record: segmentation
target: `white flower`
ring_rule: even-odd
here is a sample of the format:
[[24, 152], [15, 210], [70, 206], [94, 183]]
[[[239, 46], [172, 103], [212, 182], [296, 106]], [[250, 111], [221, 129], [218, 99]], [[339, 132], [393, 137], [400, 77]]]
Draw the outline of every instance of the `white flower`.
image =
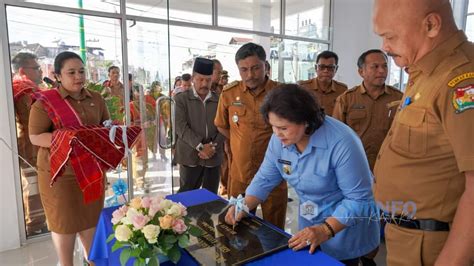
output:
[[173, 204], [166, 212], [166, 214], [168, 214], [174, 217], [177, 217], [181, 215], [182, 211], [181, 207], [177, 204]]
[[141, 230], [148, 242], [148, 243], [152, 244], [157, 243], [157, 238], [160, 232], [160, 227], [156, 225], [150, 224], [148, 225], [147, 225]]
[[118, 241], [125, 242], [129, 240], [132, 235], [132, 232], [128, 226], [124, 225], [118, 225], [115, 230], [115, 237]]
[[138, 215], [140, 215], [140, 212], [133, 208], [128, 208], [126, 215], [126, 216], [121, 219], [121, 222], [124, 224], [129, 225], [133, 223], [133, 218]]
[[162, 209], [166, 210], [172, 206], [173, 204], [173, 202], [169, 200], [165, 199], [161, 201], [160, 204], [160, 209], [161, 209], [164, 210]]

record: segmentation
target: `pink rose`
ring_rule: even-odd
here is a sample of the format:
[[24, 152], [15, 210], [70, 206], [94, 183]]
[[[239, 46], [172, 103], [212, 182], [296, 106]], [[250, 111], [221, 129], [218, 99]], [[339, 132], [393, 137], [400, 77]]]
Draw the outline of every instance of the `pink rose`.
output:
[[162, 197], [158, 197], [158, 196], [151, 199], [151, 204], [149, 208], [148, 214], [150, 217], [154, 217], [156, 213], [162, 209], [160, 204], [163, 199]]
[[181, 216], [186, 216], [187, 214], [187, 208], [179, 202], [178, 205], [181, 209]]
[[174, 218], [170, 215], [166, 215], [164, 216], [159, 218], [160, 226], [161, 228], [167, 230], [165, 229], [170, 229], [172, 227], [174, 220]]
[[184, 233], [187, 229], [187, 227], [183, 220], [181, 219], [176, 219], [173, 223], [173, 224], [172, 228], [175, 233], [180, 234]]
[[150, 208], [152, 201], [152, 199], [148, 197], [144, 197], [143, 196], [142, 201], [141, 203], [144, 208]]
[[126, 205], [123, 205], [123, 206], [115, 210], [112, 214], [113, 218], [112, 217], [112, 222], [114, 225], [116, 224], [126, 215], [128, 208]]
[[151, 205], [149, 209], [148, 214], [150, 217], [154, 217], [157, 212], [160, 211], [159, 205]]
[[132, 222], [134, 227], [134, 230], [139, 230], [143, 228], [150, 220], [151, 219], [147, 216], [141, 215], [143, 214], [138, 214], [132, 218]]

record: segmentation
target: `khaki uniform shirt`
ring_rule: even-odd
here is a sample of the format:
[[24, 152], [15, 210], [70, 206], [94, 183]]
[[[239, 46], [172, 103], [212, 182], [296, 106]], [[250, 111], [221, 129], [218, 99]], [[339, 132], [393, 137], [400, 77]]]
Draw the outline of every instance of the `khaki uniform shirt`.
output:
[[391, 125], [402, 96], [402, 93], [394, 87], [390, 86], [385, 86], [384, 91], [375, 99], [368, 94], [363, 84], [362, 84], [343, 93], [337, 98], [335, 107], [332, 116], [350, 126], [359, 136], [362, 140], [371, 170], [373, 169], [377, 155], [384, 139]]
[[[84, 125], [100, 125], [103, 121], [108, 120], [110, 116], [102, 96], [98, 93], [84, 89], [81, 91], [81, 95], [75, 100], [67, 91], [60, 87], [59, 92], [62, 98], [68, 101], [77, 114]], [[30, 135], [37, 135], [49, 132], [53, 132], [55, 128], [52, 122], [43, 106], [42, 102], [36, 101], [32, 106], [29, 122], [29, 129]], [[37, 160], [38, 170], [43, 171], [50, 171], [49, 156], [49, 148], [40, 147]], [[65, 174], [73, 174], [72, 168], [69, 165], [66, 169]]]
[[313, 93], [320, 105], [324, 110], [327, 115], [332, 115], [336, 100], [337, 97], [343, 93], [348, 89], [347, 85], [336, 80], [332, 80], [331, 85], [325, 90], [320, 87], [317, 81], [317, 77], [309, 80], [301, 81], [297, 84], [299, 84]]
[[[28, 125], [30, 109], [31, 109], [32, 99], [31, 94], [25, 94], [18, 99], [14, 104], [15, 108], [17, 132], [17, 137], [18, 151], [19, 155], [29, 162], [33, 167], [36, 163], [37, 149], [39, 147], [32, 145], [29, 138]], [[20, 161], [20, 164], [23, 164], [23, 161]]]
[[224, 89], [220, 96], [216, 117], [214, 123], [218, 127], [230, 130], [230, 143], [232, 154], [232, 161], [230, 171], [230, 175], [232, 179], [243, 183], [249, 184], [260, 166], [264, 158], [268, 143], [272, 134], [272, 129], [270, 125], [266, 124], [262, 115], [259, 109], [267, 93], [279, 84], [269, 79], [255, 91], [254, 96], [242, 81], [235, 82]]
[[[409, 82], [402, 101], [402, 105], [382, 146], [375, 167], [375, 182], [374, 189], [376, 200], [392, 213], [401, 213], [404, 206], [416, 204], [415, 217], [421, 219], [434, 219], [445, 222], [452, 222], [461, 196], [465, 188], [465, 171], [474, 171], [474, 146], [473, 142], [474, 128], [474, 45], [467, 40], [463, 32], [459, 31], [408, 68]], [[398, 202], [398, 207], [392, 208], [393, 202]]]

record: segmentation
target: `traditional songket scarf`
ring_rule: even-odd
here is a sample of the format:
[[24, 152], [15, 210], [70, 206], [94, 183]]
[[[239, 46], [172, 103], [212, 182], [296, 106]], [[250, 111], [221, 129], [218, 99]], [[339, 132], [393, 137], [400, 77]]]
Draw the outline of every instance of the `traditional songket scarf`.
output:
[[[69, 103], [61, 97], [57, 89], [53, 89], [35, 94], [36, 99], [42, 102], [46, 110], [56, 129], [53, 133], [52, 142], [50, 150], [51, 186], [64, 171], [66, 163], [69, 161], [73, 169], [80, 187], [83, 193], [84, 201], [88, 203], [101, 198], [104, 188], [103, 172], [115, 167], [121, 162], [125, 154], [125, 145], [122, 140], [122, 136], [123, 132], [117, 132], [114, 144], [109, 139], [109, 133], [110, 129], [97, 125], [91, 125], [87, 126], [83, 125], [79, 117]], [[132, 146], [141, 130], [140, 127], [130, 127], [127, 131], [127, 142]]]
[[17, 102], [23, 95], [30, 94], [37, 90], [38, 86], [32, 81], [25, 76], [18, 76], [20, 75], [13, 77], [13, 94], [14, 102]]

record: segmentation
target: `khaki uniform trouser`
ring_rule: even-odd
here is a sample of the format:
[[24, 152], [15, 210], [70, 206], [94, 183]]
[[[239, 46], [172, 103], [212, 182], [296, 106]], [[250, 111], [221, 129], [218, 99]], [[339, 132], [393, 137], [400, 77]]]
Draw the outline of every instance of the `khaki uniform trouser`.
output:
[[39, 192], [38, 187], [38, 177], [35, 169], [30, 167], [25, 164], [21, 166], [20, 170], [22, 183], [25, 223], [28, 236], [29, 235], [34, 234], [35, 231], [41, 230], [46, 228], [46, 219]]
[[387, 266], [430, 266], [434, 264], [444, 245], [447, 239], [449, 232], [445, 231], [427, 231], [403, 228], [392, 224], [387, 224], [385, 228], [385, 240], [387, 251]]
[[[284, 230], [288, 197], [287, 182], [283, 182], [275, 188], [269, 195], [267, 199], [261, 205], [262, 209], [263, 219]], [[228, 193], [229, 197], [231, 196], [236, 197], [240, 194], [244, 194], [248, 184], [236, 181], [231, 178], [228, 183]]]
[[[134, 187], [135, 185], [137, 189], [143, 189], [148, 185], [148, 179], [146, 178], [146, 174], [148, 167], [148, 160], [147, 155], [139, 156], [138, 156], [134, 153], [132, 156], [132, 167], [133, 181]], [[145, 154], [147, 154], [146, 151]]]

